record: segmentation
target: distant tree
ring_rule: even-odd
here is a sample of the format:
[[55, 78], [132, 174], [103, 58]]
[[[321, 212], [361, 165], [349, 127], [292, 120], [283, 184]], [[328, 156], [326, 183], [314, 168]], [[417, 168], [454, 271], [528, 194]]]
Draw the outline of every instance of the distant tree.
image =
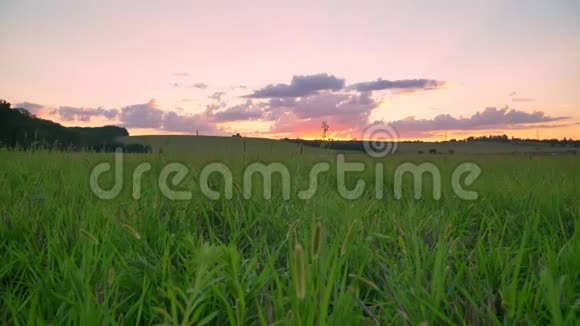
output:
[[323, 136], [322, 138], [323, 140], [326, 139], [327, 131], [328, 131], [330, 127], [326, 121], [323, 121], [321, 125], [321, 126], [323, 130]]

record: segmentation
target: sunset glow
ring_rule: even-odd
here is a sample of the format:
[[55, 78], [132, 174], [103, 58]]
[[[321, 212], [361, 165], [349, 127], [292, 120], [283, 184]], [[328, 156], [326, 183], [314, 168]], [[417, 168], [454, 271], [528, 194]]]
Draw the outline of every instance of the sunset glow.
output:
[[360, 138], [364, 127], [377, 121], [392, 123], [403, 139], [440, 140], [490, 134], [500, 134], [528, 138], [580, 138], [580, 93], [576, 90], [580, 84], [580, 25], [577, 18], [580, 7], [576, 1], [563, 1], [556, 4], [540, 1], [522, 3], [499, 1], [459, 3], [365, 1], [361, 2], [327, 1], [315, 3], [296, 1], [278, 5], [265, 0], [246, 3], [173, 1], [167, 4], [132, 1], [103, 1], [87, 3], [68, 1], [25, 1], [0, 4], [1, 98], [38, 116], [69, 126], [96, 126], [112, 124], [126, 127], [132, 135], [163, 134], [241, 135], [255, 137], [322, 138], [321, 122], [326, 120], [330, 126], [328, 137], [336, 139]]

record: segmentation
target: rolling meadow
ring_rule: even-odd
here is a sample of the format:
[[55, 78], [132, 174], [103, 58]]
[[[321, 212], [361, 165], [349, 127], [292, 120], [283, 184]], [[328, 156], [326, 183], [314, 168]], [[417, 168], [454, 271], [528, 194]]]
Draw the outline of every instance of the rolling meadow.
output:
[[[98, 198], [89, 187], [89, 177], [96, 164], [115, 161], [113, 153], [0, 150], [0, 320], [10, 324], [68, 324], [99, 325], [134, 324], [212, 325], [384, 325], [392, 324], [435, 325], [441, 324], [460, 325], [538, 324], [577, 325], [580, 319], [580, 155], [526, 155], [466, 153], [422, 155], [409, 151], [376, 160], [360, 152], [344, 152], [347, 161], [365, 163], [365, 171], [347, 173], [346, 186], [353, 189], [359, 179], [365, 182], [364, 194], [353, 200], [343, 198], [337, 190], [336, 152], [278, 141], [226, 138], [181, 144], [172, 137], [156, 138], [152, 153], [123, 155], [123, 188], [117, 197], [107, 200]], [[273, 174], [272, 199], [263, 198], [260, 177], [256, 177], [250, 198], [243, 197], [242, 180], [245, 167], [254, 162], [283, 164], [291, 174], [291, 198], [283, 199], [279, 175]], [[401, 163], [425, 163], [433, 163], [441, 172], [441, 199], [433, 199], [433, 179], [426, 175], [421, 198], [415, 199], [412, 175], [403, 176], [402, 199], [394, 196], [394, 172]], [[200, 191], [199, 176], [205, 164], [221, 162], [231, 170], [234, 180], [232, 198], [209, 199]], [[463, 187], [479, 194], [476, 200], [462, 200], [451, 187], [452, 172], [460, 163], [476, 163], [483, 173], [471, 184]], [[169, 188], [193, 193], [189, 200], [170, 200], [159, 189], [159, 177], [164, 166], [177, 162], [187, 167], [188, 175], [176, 184], [169, 182]], [[329, 162], [331, 169], [318, 175], [316, 192], [310, 199], [300, 199], [296, 193], [309, 187], [311, 166], [320, 162]], [[139, 199], [133, 197], [133, 171], [141, 162], [151, 163], [151, 170], [142, 175]], [[224, 180], [217, 174], [210, 176], [208, 187], [223, 194]], [[113, 187], [113, 170], [100, 178], [102, 188]], [[376, 198], [377, 183], [383, 186], [383, 198]], [[375, 174], [377, 163], [382, 164], [382, 179]]]

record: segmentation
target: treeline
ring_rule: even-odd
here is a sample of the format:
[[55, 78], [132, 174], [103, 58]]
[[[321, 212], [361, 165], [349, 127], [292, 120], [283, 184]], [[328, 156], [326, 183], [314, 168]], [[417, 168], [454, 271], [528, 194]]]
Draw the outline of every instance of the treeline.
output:
[[52, 121], [38, 118], [23, 108], [12, 108], [10, 103], [0, 99], [0, 147], [26, 149], [35, 149], [39, 148], [55, 150], [80, 151], [113, 151], [117, 148], [122, 148], [124, 152], [151, 152], [151, 147], [138, 144], [123, 144], [116, 141], [117, 137], [130, 135], [125, 128], [114, 126], [108, 126], [91, 128], [87, 127], [65, 127]]
[[[562, 140], [554, 139], [536, 139], [509, 137], [505, 135], [494, 135], [475, 137], [472, 136], [460, 141], [469, 142], [484, 142], [507, 143], [539, 143], [548, 144], [554, 147], [580, 147], [580, 140], [576, 140], [564, 138]], [[450, 142], [456, 142], [459, 140], [451, 139]]]
[[[560, 140], [556, 139], [544, 139], [540, 140], [536, 139], [526, 139], [511, 137], [511, 138], [506, 135], [488, 135], [490, 136], [470, 137], [462, 140], [452, 139], [448, 141], [452, 143], [461, 142], [476, 142], [499, 143], [538, 143], [547, 144], [553, 147], [572, 147], [576, 148], [580, 147], [580, 140], [564, 139]], [[293, 143], [300, 144], [304, 144], [305, 146], [322, 147], [337, 150], [342, 150], [365, 151], [364, 145], [363, 141], [357, 140], [344, 141], [342, 140], [309, 140], [284, 138], [283, 140]], [[424, 142], [416, 140], [418, 141], [402, 141], [399, 143], [422, 143]]]

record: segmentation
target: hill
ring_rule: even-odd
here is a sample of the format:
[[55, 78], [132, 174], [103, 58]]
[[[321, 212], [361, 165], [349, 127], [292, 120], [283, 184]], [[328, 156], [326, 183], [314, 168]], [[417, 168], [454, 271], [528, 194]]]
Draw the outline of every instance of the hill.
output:
[[[317, 154], [322, 145], [326, 150], [341, 152], [358, 152], [362, 154], [365, 150], [362, 141], [336, 141], [322, 142], [318, 140], [286, 139], [279, 140], [259, 138], [175, 135], [153, 135], [149, 136], [131, 136], [117, 138], [121, 142], [128, 144], [142, 144], [150, 146], [153, 151], [200, 153], [214, 157], [230, 156], [245, 152], [247, 157], [261, 158], [265, 153], [285, 156], [294, 153], [299, 153], [302, 143], [302, 150], [307, 154]], [[498, 142], [475, 140], [471, 141], [419, 142], [398, 142], [396, 154], [531, 154], [575, 154], [580, 152], [580, 148], [574, 147], [574, 143], [564, 146], [562, 142], [556, 144], [545, 141], [516, 141]]]
[[10, 103], [0, 100], [0, 147], [17, 148], [25, 149], [41, 147], [50, 149], [79, 151], [77, 150], [110, 151], [119, 146], [124, 147], [124, 151], [135, 152], [144, 152], [149, 151], [148, 147], [135, 144], [131, 146], [127, 146], [116, 141], [118, 137], [130, 135], [125, 128], [115, 126], [93, 127], [65, 127], [52, 121], [38, 118], [26, 110], [21, 108], [12, 108]]

